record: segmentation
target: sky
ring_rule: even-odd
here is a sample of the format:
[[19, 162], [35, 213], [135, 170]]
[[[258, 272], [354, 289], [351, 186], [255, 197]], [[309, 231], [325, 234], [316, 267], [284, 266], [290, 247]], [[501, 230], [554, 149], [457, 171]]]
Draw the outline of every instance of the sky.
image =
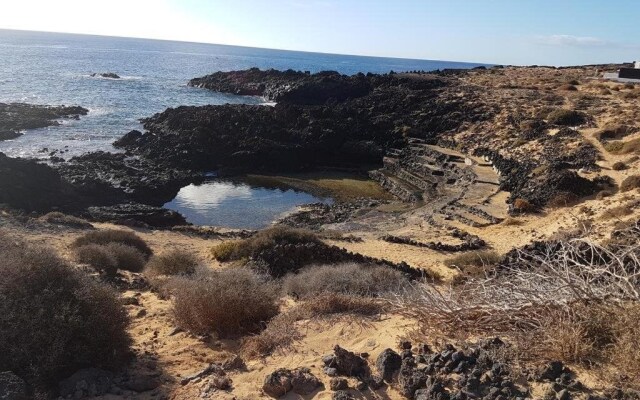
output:
[[0, 28], [175, 40], [330, 53], [520, 65], [569, 65], [631, 61], [640, 58], [640, 0], [328, 0], [17, 0], [0, 0]]

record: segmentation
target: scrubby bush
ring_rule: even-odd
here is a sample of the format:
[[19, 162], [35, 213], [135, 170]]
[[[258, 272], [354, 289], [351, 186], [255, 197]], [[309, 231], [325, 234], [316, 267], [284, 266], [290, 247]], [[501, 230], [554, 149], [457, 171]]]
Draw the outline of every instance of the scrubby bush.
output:
[[119, 243], [111, 243], [105, 246], [112, 255], [113, 255], [116, 260], [118, 269], [134, 272], [142, 272], [146, 262], [144, 254], [134, 247]]
[[557, 109], [548, 114], [547, 119], [550, 124], [566, 126], [576, 126], [584, 124], [587, 122], [587, 117], [584, 113], [577, 111], [573, 110], [561, 109]]
[[627, 205], [622, 205], [605, 210], [602, 215], [602, 219], [610, 219], [619, 218], [633, 214], [633, 209], [630, 205], [626, 204]]
[[118, 268], [117, 260], [113, 254], [109, 250], [106, 246], [94, 244], [87, 244], [75, 248], [76, 261], [80, 263], [87, 264], [109, 277], [115, 276]]
[[216, 333], [221, 337], [229, 337], [260, 330], [264, 323], [273, 317], [278, 313], [277, 296], [277, 289], [267, 281], [250, 270], [245, 268], [234, 268], [217, 271], [211, 270], [201, 270], [189, 277], [176, 277], [171, 280], [171, 286], [174, 297], [174, 314], [178, 325], [191, 332], [198, 334]]
[[612, 166], [612, 169], [616, 171], [624, 170], [628, 167], [627, 166], [624, 162], [618, 161], [619, 162], [615, 162]]
[[571, 84], [565, 84], [560, 87], [560, 90], [569, 91], [576, 91], [578, 90], [577, 87]]
[[144, 268], [145, 262], [145, 256], [136, 248], [116, 242], [104, 245], [94, 244], [83, 245], [75, 248], [76, 260], [81, 263], [87, 264], [110, 277], [115, 276], [118, 269], [134, 272], [140, 272]]
[[326, 293], [338, 293], [365, 296], [376, 296], [388, 292], [398, 291], [408, 284], [407, 278], [400, 272], [384, 266], [372, 266], [350, 263], [346, 264], [315, 266], [305, 268], [298, 273], [289, 275], [284, 280], [283, 287], [286, 293], [306, 298]]
[[90, 232], [76, 239], [73, 244], [74, 247], [78, 247], [90, 244], [105, 245], [113, 243], [117, 243], [133, 247], [137, 249], [147, 258], [152, 255], [152, 251], [145, 241], [133, 232], [121, 230], [116, 230], [110, 229]]
[[199, 263], [198, 259], [191, 253], [183, 250], [175, 249], [161, 254], [153, 256], [148, 263], [145, 269], [145, 273], [151, 276], [164, 276], [185, 275], [194, 274]]
[[624, 179], [620, 186], [620, 191], [624, 192], [632, 190], [638, 188], [640, 188], [640, 175], [633, 175]]
[[235, 260], [252, 257], [264, 250], [270, 249], [277, 245], [288, 244], [294, 244], [321, 243], [320, 239], [311, 231], [283, 226], [276, 226], [261, 231], [247, 239], [223, 243], [214, 247], [212, 250], [213, 255], [220, 261], [226, 261]]
[[83, 229], [89, 229], [93, 228], [93, 225], [83, 219], [77, 217], [64, 214], [60, 212], [50, 212], [40, 217], [40, 220], [52, 224], [66, 226], [74, 228]]
[[463, 269], [466, 267], [478, 267], [489, 266], [497, 264], [501, 259], [500, 255], [494, 251], [485, 250], [483, 251], [475, 251], [462, 253], [445, 261], [445, 265], [449, 267], [455, 267]]
[[266, 273], [274, 277], [282, 277], [288, 273], [297, 271], [304, 266], [319, 263], [336, 263], [349, 261], [354, 258], [343, 249], [323, 243], [315, 233], [306, 230], [291, 228], [283, 226], [277, 226], [259, 232], [247, 239], [223, 243], [213, 248], [211, 253], [220, 261], [235, 261], [239, 260], [252, 261], [248, 264], [260, 272]]
[[385, 309], [378, 300], [365, 297], [336, 293], [323, 293], [304, 303], [301, 307], [308, 318], [316, 318], [324, 316], [339, 314], [353, 314], [369, 316], [379, 314]]
[[37, 386], [53, 384], [81, 368], [93, 367], [106, 368], [119, 367], [128, 356], [130, 340], [126, 332], [127, 316], [116, 295], [112, 290], [92, 280], [68, 266], [49, 249], [31, 246], [2, 239], [0, 274], [0, 370], [13, 372]]
[[558, 192], [547, 202], [547, 206], [554, 208], [558, 208], [567, 207], [573, 205], [577, 203], [579, 199], [577, 195], [573, 193], [569, 192]]

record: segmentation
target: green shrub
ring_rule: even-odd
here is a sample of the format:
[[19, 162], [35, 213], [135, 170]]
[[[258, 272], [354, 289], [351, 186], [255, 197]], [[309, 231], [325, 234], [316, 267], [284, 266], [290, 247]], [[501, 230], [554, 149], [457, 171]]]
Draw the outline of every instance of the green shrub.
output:
[[615, 162], [612, 166], [612, 169], [616, 171], [624, 170], [628, 167], [627, 166], [624, 162], [617, 161], [619, 162]]
[[214, 246], [211, 250], [213, 257], [220, 262], [224, 262], [231, 261], [233, 258], [237, 248], [241, 245], [241, 241], [227, 241]]
[[133, 232], [121, 230], [111, 230], [105, 230], [90, 232], [76, 239], [73, 244], [74, 247], [78, 247], [90, 244], [105, 245], [112, 243], [118, 243], [136, 248], [148, 259], [152, 254], [152, 251], [145, 241]]
[[402, 273], [389, 267], [364, 265], [352, 263], [344, 264], [316, 266], [307, 267], [296, 274], [289, 274], [284, 280], [283, 287], [286, 293], [305, 298], [319, 295], [325, 293], [338, 293], [365, 296], [376, 296], [383, 293], [397, 291], [408, 285], [408, 280]]
[[247, 268], [235, 268], [216, 271], [212, 270], [200, 270], [195, 274], [188, 277], [173, 277], [169, 283], [174, 297], [174, 315], [179, 326], [195, 334], [206, 334], [214, 332], [220, 337], [229, 337], [247, 333], [259, 331], [267, 321], [278, 313], [277, 296], [277, 291], [274, 286]]
[[152, 257], [145, 268], [145, 273], [151, 276], [162, 276], [185, 275], [189, 275], [194, 273], [199, 263], [198, 259], [192, 254], [183, 250], [171, 250], [169, 251]]
[[585, 124], [587, 121], [587, 117], [584, 113], [577, 111], [573, 110], [561, 109], [556, 109], [550, 113], [547, 117], [548, 122], [551, 124], [565, 126], [576, 126]]
[[5, 244], [0, 249], [2, 260], [0, 264], [0, 349], [0, 370], [13, 372], [37, 387], [52, 385], [81, 368], [94, 367], [111, 369], [120, 366], [128, 358], [130, 341], [126, 331], [128, 321], [126, 313], [114, 292], [109, 288], [89, 279], [80, 272], [69, 267], [49, 249], [22, 244], [10, 245]]

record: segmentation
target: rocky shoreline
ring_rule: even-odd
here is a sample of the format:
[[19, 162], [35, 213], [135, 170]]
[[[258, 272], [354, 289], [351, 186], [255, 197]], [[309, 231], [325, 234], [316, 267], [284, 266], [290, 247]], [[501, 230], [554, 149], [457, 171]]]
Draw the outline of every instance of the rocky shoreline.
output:
[[[216, 170], [221, 177], [247, 173], [269, 173], [313, 170], [319, 167], [355, 169], [373, 165], [380, 166], [369, 175], [402, 202], [415, 202], [440, 200], [449, 185], [468, 187], [477, 180], [461, 163], [458, 167], [445, 152], [427, 146], [437, 145], [441, 148], [458, 148], [488, 160], [500, 176], [499, 188], [511, 193], [508, 203], [515, 210], [516, 200], [526, 201], [532, 210], [540, 210], [560, 195], [576, 200], [607, 188], [607, 179], [593, 180], [579, 175], [577, 170], [597, 171], [595, 148], [584, 142], [569, 152], [557, 150], [578, 140], [574, 130], [560, 120], [554, 122], [545, 116], [533, 117], [519, 116], [505, 122], [523, 138], [540, 142], [541, 148], [529, 153], [510, 151], [508, 140], [498, 148], [486, 146], [492, 119], [497, 121], [499, 107], [491, 97], [466, 81], [467, 76], [481, 77], [501, 73], [500, 68], [459, 71], [455, 74], [362, 74], [347, 76], [332, 72], [261, 71], [256, 68], [244, 71], [220, 72], [190, 81], [189, 85], [228, 93], [263, 96], [278, 103], [273, 107], [244, 105], [190, 106], [171, 108], [143, 120], [144, 132], [131, 131], [115, 142], [115, 146], [124, 150], [126, 154], [91, 153], [52, 165], [61, 187], [55, 189], [76, 200], [50, 197], [51, 207], [91, 217], [104, 214], [87, 212], [86, 204], [99, 207], [133, 203], [140, 205], [120, 208], [117, 220], [125, 209], [141, 209], [140, 204], [157, 208], [174, 197], [181, 186], [200, 181], [205, 173]], [[6, 130], [13, 131], [52, 122], [54, 116], [77, 116], [87, 111], [78, 107], [46, 107], [42, 109], [22, 105], [14, 112], [19, 118]], [[547, 108], [557, 100], [550, 95], [539, 105]], [[470, 137], [466, 132], [483, 127], [487, 130]], [[19, 200], [5, 201], [16, 206], [29, 203]], [[560, 127], [559, 133], [552, 136], [545, 133]]]

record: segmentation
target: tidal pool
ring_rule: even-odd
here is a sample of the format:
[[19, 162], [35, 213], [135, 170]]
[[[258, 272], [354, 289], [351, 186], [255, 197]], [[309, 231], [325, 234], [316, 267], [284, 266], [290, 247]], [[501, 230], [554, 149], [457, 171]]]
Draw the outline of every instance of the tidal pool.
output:
[[207, 225], [234, 228], [255, 229], [264, 228], [280, 217], [294, 210], [299, 205], [321, 202], [329, 204], [334, 200], [328, 198], [324, 198], [288, 188], [270, 188], [250, 185], [242, 182], [228, 181], [215, 179], [196, 186], [192, 184], [182, 188], [174, 199], [163, 206], [181, 213], [187, 221], [195, 225]]

